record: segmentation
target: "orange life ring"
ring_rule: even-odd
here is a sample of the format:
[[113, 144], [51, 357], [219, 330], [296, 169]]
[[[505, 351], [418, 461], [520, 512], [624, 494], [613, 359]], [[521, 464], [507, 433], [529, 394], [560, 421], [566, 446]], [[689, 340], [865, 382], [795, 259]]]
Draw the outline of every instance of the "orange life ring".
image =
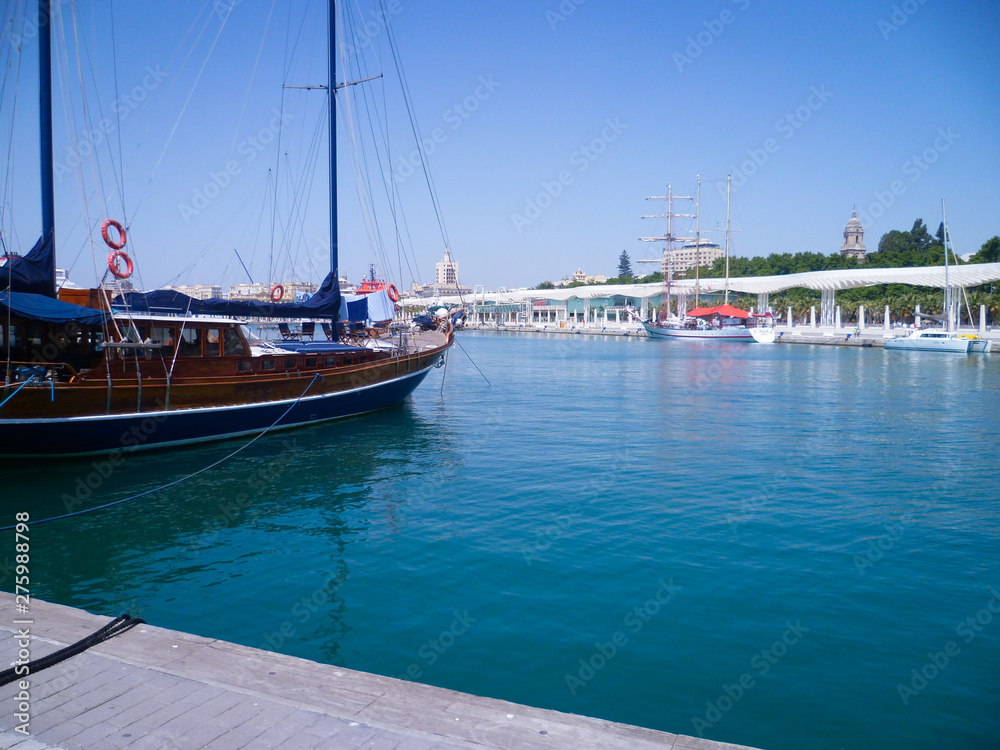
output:
[[270, 295], [272, 302], [279, 302], [283, 297], [285, 291], [283, 285], [277, 284], [272, 287]]
[[386, 288], [387, 293], [391, 301], [394, 303], [399, 301], [400, 297], [399, 293], [395, 286], [390, 283]]
[[[122, 249], [126, 244], [127, 239], [126, 232], [121, 223], [114, 219], [105, 219], [102, 225], [102, 237], [108, 246], [117, 251]], [[117, 231], [120, 239], [116, 242], [111, 239], [108, 231], [109, 227], [114, 227]]]
[[[133, 263], [127, 254], [123, 250], [117, 249], [111, 252], [108, 257], [108, 264], [109, 270], [116, 278], [121, 280], [129, 278], [133, 273]], [[124, 260], [126, 268], [124, 272], [118, 269], [118, 259]]]

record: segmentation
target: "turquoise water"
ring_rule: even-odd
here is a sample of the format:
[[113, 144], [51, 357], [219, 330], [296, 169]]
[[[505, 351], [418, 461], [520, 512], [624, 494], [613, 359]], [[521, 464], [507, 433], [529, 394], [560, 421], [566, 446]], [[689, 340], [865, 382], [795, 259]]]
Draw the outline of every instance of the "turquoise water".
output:
[[[493, 382], [490, 388], [457, 349], [404, 406], [364, 418], [264, 438], [220, 468], [140, 502], [32, 529], [33, 594], [108, 615], [128, 610], [158, 625], [483, 695], [774, 750], [786, 748], [996, 748], [1000, 718], [1000, 358], [855, 349], [466, 333], [459, 340]], [[29, 508], [36, 519], [64, 511], [61, 495], [85, 494], [77, 480], [101, 485], [79, 507], [146, 489], [203, 467], [240, 445], [231, 444], [133, 457], [103, 480], [89, 462], [3, 466], [3, 515]]]

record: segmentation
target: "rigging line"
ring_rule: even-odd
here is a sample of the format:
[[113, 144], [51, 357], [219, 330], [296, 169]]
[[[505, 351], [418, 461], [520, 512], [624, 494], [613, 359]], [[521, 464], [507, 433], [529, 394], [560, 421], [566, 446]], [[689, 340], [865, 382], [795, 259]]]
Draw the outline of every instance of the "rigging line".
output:
[[[279, 173], [283, 128], [279, 128], [275, 154], [274, 193], [271, 215], [271, 228], [268, 261], [268, 284], [273, 280], [273, 263], [275, 232], [277, 223], [278, 191]], [[283, 114], [285, 110], [285, 100], [286, 92], [285, 87], [288, 83], [288, 78], [291, 68], [289, 49], [289, 34], [286, 30], [284, 58], [283, 62], [284, 66], [282, 80], [282, 86], [279, 111]], [[292, 50], [297, 49], [309, 13], [305, 12], [302, 17]], [[287, 30], [291, 29], [292, 5], [289, 2], [288, 11]]]
[[[14, 161], [15, 127], [20, 76], [23, 55], [18, 52], [14, 78], [14, 92], [12, 97], [10, 138], [8, 146], [6, 177], [3, 193], [3, 200], [0, 204], [0, 226], [2, 226], [3, 209], [7, 206], [7, 195], [13, 181]], [[11, 232], [14, 233], [13, 193], [11, 193], [10, 219], [11, 223]], [[17, 8], [12, 18], [11, 30], [16, 27]], [[8, 76], [5, 72], [3, 85], [6, 89]], [[0, 90], [0, 102], [3, 102], [4, 91]], [[9, 48], [13, 51], [13, 45]], [[16, 233], [14, 239], [16, 240]]]
[[[152, 170], [143, 193], [133, 212], [133, 218], [138, 212], [139, 208], [143, 202], [158, 169], [170, 145], [210, 59], [228, 21], [231, 10], [223, 19], [192, 85], [171, 130], [160, 154]], [[210, 14], [203, 28], [185, 61], [193, 54], [194, 49], [211, 20], [212, 16]]]
[[[117, 129], [119, 175], [119, 190], [121, 201], [122, 219], [126, 226], [128, 225], [125, 195], [123, 150], [120, 118]], [[115, 103], [119, 102], [120, 98], [119, 89], [119, 78], [117, 66], [117, 51], [115, 23], [114, 0], [109, 0], [111, 28], [111, 45], [115, 91]]]
[[[32, 526], [82, 515], [115, 506], [151, 495], [185, 482], [222, 464], [243, 451], [264, 436], [274, 428], [295, 408], [317, 380], [326, 380], [321, 374], [317, 373], [294, 402], [270, 425], [241, 447], [215, 462], [199, 470], [160, 486], [137, 494], [95, 507], [44, 519], [31, 521]], [[0, 527], [0, 532], [12, 530], [16, 526]]]
[[378, 0], [383, 10], [388, 41], [392, 52], [394, 62], [400, 82], [404, 100], [423, 169], [424, 174], [439, 227], [445, 245], [450, 248], [450, 242], [438, 201], [432, 178], [421, 143], [416, 117], [409, 93], [409, 88], [403, 71], [399, 52], [391, 20], [385, 9], [384, 0]]
[[[62, 43], [59, 47], [62, 54], [57, 57], [56, 69], [62, 100], [64, 104], [64, 117], [66, 121], [67, 134], [71, 144], [76, 146], [79, 154], [79, 145], [75, 111], [72, 105], [72, 96], [70, 90], [70, 71], [68, 51], [62, 14], [60, 5], [56, 4], [55, 8], [56, 12], [54, 19], [50, 18], [50, 23], [55, 22], [54, 30], [58, 33], [58, 38]], [[83, 213], [87, 226], [91, 227], [88, 193], [83, 170], [73, 170], [79, 188], [83, 205]], [[91, 236], [89, 242], [92, 252], [95, 279], [100, 277], [99, 267], [97, 261], [96, 250]], [[87, 247], [87, 239], [82, 246]]]
[[[75, 45], [78, 80], [80, 85], [80, 90], [83, 122], [86, 132], [85, 139], [89, 139], [89, 125], [90, 121], [83, 62], [81, 56], [81, 49], [84, 45], [81, 41], [77, 22], [76, 3], [72, 2], [70, 8], [70, 19], [72, 23], [73, 37]], [[89, 158], [91, 175], [94, 182], [99, 214], [107, 215], [106, 191], [103, 178], [94, 148], [91, 143], [89, 150]]]
[[454, 343], [466, 354], [470, 361], [476, 369], [488, 384], [488, 385], [492, 386], [492, 384], [473, 359], [460, 343], [457, 336], [453, 336]]

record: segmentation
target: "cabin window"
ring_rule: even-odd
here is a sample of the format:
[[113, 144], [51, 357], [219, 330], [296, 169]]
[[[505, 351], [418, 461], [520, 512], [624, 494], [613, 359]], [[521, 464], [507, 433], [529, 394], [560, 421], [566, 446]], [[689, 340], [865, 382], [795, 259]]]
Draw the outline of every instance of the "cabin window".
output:
[[223, 330], [223, 347], [225, 356], [232, 356], [237, 355], [248, 356], [250, 353], [235, 328], [228, 328]]
[[205, 357], [216, 357], [221, 355], [222, 351], [222, 341], [221, 330], [217, 328], [205, 329]]
[[284, 358], [284, 369], [293, 369], [296, 367], [297, 359], [295, 358]]
[[274, 370], [275, 364], [273, 359], [267, 359], [261, 361], [261, 371], [268, 370]]
[[251, 360], [239, 360], [237, 363], [237, 372], [251, 372], [253, 368]]
[[184, 357], [198, 357], [202, 355], [202, 349], [201, 342], [203, 330], [196, 328], [184, 328], [181, 333], [179, 342], [178, 351], [179, 356]]
[[328, 367], [332, 367], [336, 366], [336, 358], [334, 357], [326, 357], [325, 360], [325, 366]]
[[306, 368], [309, 368], [316, 367], [317, 363], [317, 359], [315, 358], [307, 358], [305, 364]]
[[152, 342], [161, 344], [162, 350], [167, 353], [172, 353], [174, 348], [175, 340], [175, 332], [173, 328], [153, 326], [150, 330], [149, 338]]
[[345, 356], [344, 359], [344, 364], [346, 365], [350, 365], [354, 364], [354, 357], [352, 356]]

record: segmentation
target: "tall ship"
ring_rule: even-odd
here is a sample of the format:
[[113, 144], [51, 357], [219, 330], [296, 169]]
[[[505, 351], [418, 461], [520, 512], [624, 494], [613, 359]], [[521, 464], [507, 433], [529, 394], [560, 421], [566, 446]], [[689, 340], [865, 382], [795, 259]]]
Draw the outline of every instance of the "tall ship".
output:
[[[390, 295], [394, 287], [383, 286], [347, 310], [338, 283], [336, 100], [355, 82], [337, 83], [336, 14], [332, 0], [328, 7], [329, 77], [324, 89], [328, 100], [330, 248], [329, 272], [316, 294], [299, 303], [193, 298], [175, 291], [129, 292], [126, 283], [134, 271], [125, 224], [109, 217], [96, 223], [109, 250], [105, 280], [98, 288], [57, 291], [53, 169], [51, 25], [39, 24], [41, 236], [29, 253], [8, 259], [0, 268], [0, 329], [3, 384], [0, 394], [0, 457], [58, 457], [133, 451], [251, 435], [370, 412], [400, 403], [442, 362], [453, 343], [453, 329], [446, 319], [433, 326], [384, 325], [381, 332], [359, 337], [376, 295]], [[262, 341], [251, 334], [247, 321], [302, 320], [302, 333], [319, 325], [327, 340], [302, 344]], [[39, 0], [37, 18], [50, 18], [51, 0]], [[343, 331], [353, 331], [352, 344], [341, 341]]]
[[[700, 307], [700, 255], [702, 244], [700, 226], [701, 180], [698, 176], [696, 197], [674, 195], [669, 184], [667, 196], [650, 196], [647, 200], [667, 200], [667, 213], [641, 217], [643, 218], [667, 218], [667, 233], [658, 237], [643, 237], [639, 240], [650, 242], [665, 242], [662, 264], [664, 277], [663, 302], [660, 311], [641, 323], [649, 337], [659, 339], [693, 339], [742, 342], [773, 343], [776, 338], [771, 315], [756, 315], [729, 305], [730, 202], [727, 189], [727, 209], [724, 300], [722, 305]], [[684, 246], [694, 248], [695, 290], [695, 308], [686, 310], [686, 295], [678, 295], [676, 315], [671, 311], [671, 300], [674, 269], [675, 242], [693, 243]], [[696, 218], [695, 237], [684, 237], [674, 234], [672, 221], [676, 218]], [[692, 214], [674, 212], [672, 203], [676, 200], [696, 201], [696, 212]]]

